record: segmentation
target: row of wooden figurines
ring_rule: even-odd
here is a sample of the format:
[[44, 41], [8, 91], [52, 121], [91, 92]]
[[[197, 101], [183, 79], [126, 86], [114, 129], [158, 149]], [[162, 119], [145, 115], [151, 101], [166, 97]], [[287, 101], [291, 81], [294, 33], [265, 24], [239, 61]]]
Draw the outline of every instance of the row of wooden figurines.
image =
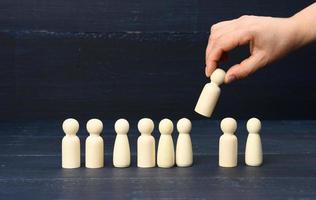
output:
[[[169, 168], [175, 165], [179, 167], [190, 167], [193, 163], [193, 157], [192, 144], [190, 134], [192, 127], [191, 121], [186, 118], [181, 118], [177, 124], [177, 129], [179, 133], [175, 151], [173, 140], [171, 135], [174, 128], [172, 121], [168, 119], [161, 120], [159, 124], [159, 130], [161, 134], [158, 145], [157, 154], [157, 167]], [[101, 120], [97, 119], [92, 119], [87, 122], [86, 127], [89, 134], [86, 140], [85, 147], [85, 166], [88, 168], [100, 168], [104, 167], [104, 141], [100, 135], [103, 129], [103, 124]], [[148, 118], [143, 118], [138, 123], [138, 129], [141, 134], [138, 138], [137, 143], [137, 166], [141, 168], [148, 168], [156, 166], [156, 149], [154, 137], [151, 135], [154, 129], [154, 124], [152, 120]], [[65, 135], [62, 141], [62, 168], [78, 168], [81, 166], [80, 155], [80, 142], [79, 137], [75, 135], [79, 129], [79, 124], [77, 120], [71, 118], [65, 120], [62, 125]], [[129, 167], [131, 163], [131, 157], [129, 141], [127, 134], [129, 130], [129, 124], [127, 120], [123, 119], [120, 119], [115, 122], [114, 129], [117, 134], [115, 139], [113, 151], [113, 165], [120, 168]]]
[[[163, 119], [159, 124], [159, 130], [161, 134], [158, 145], [157, 156], [157, 167], [169, 168], [175, 165], [179, 167], [187, 167], [193, 165], [193, 155], [192, 144], [190, 134], [192, 127], [191, 121], [186, 118], [181, 118], [177, 124], [177, 129], [179, 133], [176, 146], [176, 152], [174, 149], [174, 143], [171, 135], [174, 129], [172, 121], [168, 119]], [[236, 167], [238, 154], [238, 142], [237, 138], [234, 134], [237, 128], [237, 123], [235, 119], [231, 118], [226, 118], [221, 121], [221, 129], [224, 134], [220, 137], [219, 144], [219, 166], [224, 167]], [[137, 166], [141, 168], [148, 168], [156, 166], [156, 158], [155, 139], [151, 134], [154, 128], [154, 124], [152, 120], [148, 118], [143, 118], [138, 123], [138, 129], [141, 134], [137, 141]], [[103, 129], [103, 125], [101, 121], [97, 119], [90, 119], [87, 124], [87, 130], [90, 135], [86, 138], [85, 166], [88, 168], [100, 168], [104, 166], [104, 145], [102, 137], [100, 135]], [[80, 143], [79, 139], [76, 135], [79, 129], [79, 124], [77, 120], [73, 119], [66, 119], [63, 124], [63, 129], [66, 134], [62, 142], [62, 168], [76, 168], [80, 167]], [[123, 119], [118, 119], [115, 124], [114, 127], [117, 134], [114, 145], [113, 154], [113, 165], [116, 167], [129, 167], [131, 162], [129, 141], [127, 135], [129, 128], [129, 124], [127, 120]], [[251, 118], [247, 123], [248, 136], [245, 151], [245, 161], [248, 166], [260, 166], [263, 161], [263, 156], [261, 139], [259, 133], [261, 129], [261, 122], [256, 118]]]

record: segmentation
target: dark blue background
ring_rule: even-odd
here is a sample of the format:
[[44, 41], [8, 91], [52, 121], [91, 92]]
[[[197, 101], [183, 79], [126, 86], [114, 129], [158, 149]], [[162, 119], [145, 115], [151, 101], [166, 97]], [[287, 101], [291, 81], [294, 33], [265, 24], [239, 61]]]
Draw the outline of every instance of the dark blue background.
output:
[[[132, 118], [148, 117], [157, 118], [165, 117], [176, 118], [183, 117], [202, 118], [193, 112], [194, 107], [203, 86], [208, 81], [204, 75], [204, 53], [211, 25], [219, 21], [235, 18], [245, 14], [265, 15], [283, 17], [290, 16], [314, 1], [274, 1], [270, 0], [264, 1], [254, 0], [242, 1], [226, 0], [222, 1], [204, 0], [138, 0], [134, 1], [84, 0], [63, 1], [65, 0], [44, 1], [30, 0], [26, 1], [10, 0], [2, 0], [0, 4], [0, 99], [0, 117], [4, 119], [56, 118], [61, 119], [68, 117], [85, 118], [92, 117], [115, 118], [121, 117]], [[291, 54], [282, 60], [260, 71], [247, 79], [222, 87], [222, 94], [214, 115], [214, 119], [230, 116], [246, 119], [252, 116], [257, 116], [263, 119], [315, 119], [316, 85], [315, 69], [316, 57], [316, 45], [313, 44]], [[246, 47], [232, 52], [232, 61], [222, 67], [227, 68], [232, 63], [240, 60], [249, 53]]]

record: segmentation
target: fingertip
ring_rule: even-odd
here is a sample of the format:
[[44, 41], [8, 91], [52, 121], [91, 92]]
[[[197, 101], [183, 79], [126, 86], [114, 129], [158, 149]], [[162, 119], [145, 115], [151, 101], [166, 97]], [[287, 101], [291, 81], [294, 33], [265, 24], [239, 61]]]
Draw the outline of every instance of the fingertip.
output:
[[227, 84], [231, 83], [237, 80], [238, 78], [238, 67], [239, 65], [237, 64], [233, 66], [226, 72], [225, 80], [223, 81]]
[[208, 71], [208, 67], [206, 65], [205, 67], [205, 73], [206, 77], [210, 77], [210, 75]]
[[207, 77], [210, 77], [213, 72], [214, 72], [217, 67], [217, 64], [215, 63], [209, 63], [211, 64], [207, 65], [205, 71], [206, 69], [206, 73]]
[[211, 66], [206, 66], [205, 71], [207, 77], [210, 77], [213, 71], [214, 71]]
[[237, 81], [237, 76], [233, 74], [229, 74], [231, 75], [226, 75], [225, 77], [225, 81], [223, 81], [227, 84], [234, 82], [236, 79]]

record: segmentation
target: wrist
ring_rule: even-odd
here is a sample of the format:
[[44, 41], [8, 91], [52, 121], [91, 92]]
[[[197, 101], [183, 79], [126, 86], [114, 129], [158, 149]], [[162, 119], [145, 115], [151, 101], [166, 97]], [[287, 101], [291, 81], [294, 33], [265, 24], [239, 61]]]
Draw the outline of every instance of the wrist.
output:
[[294, 32], [296, 39], [298, 47], [300, 47], [312, 42], [316, 41], [316, 24], [313, 24], [310, 19], [306, 18], [306, 16], [298, 14], [289, 18], [294, 28]]

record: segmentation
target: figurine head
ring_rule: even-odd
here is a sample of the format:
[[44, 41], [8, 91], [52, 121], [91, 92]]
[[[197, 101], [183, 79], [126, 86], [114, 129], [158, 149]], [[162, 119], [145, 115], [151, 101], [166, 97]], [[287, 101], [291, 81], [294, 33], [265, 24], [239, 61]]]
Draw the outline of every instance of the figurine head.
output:
[[186, 118], [183, 118], [179, 120], [177, 124], [177, 129], [179, 133], [190, 133], [192, 128], [192, 124], [190, 120]]
[[246, 126], [247, 126], [247, 129], [249, 133], [259, 133], [261, 129], [261, 123], [259, 119], [255, 118], [250, 118], [252, 119], [249, 119]]
[[174, 127], [172, 121], [170, 119], [164, 118], [166, 119], [161, 120], [159, 124], [159, 132], [162, 134], [168, 134], [168, 135], [172, 134]]
[[224, 132], [222, 133], [234, 134], [235, 130], [236, 132], [237, 127], [237, 123], [235, 119], [231, 118], [224, 118], [221, 122], [220, 126], [222, 131]]
[[127, 120], [125, 119], [120, 119], [118, 120], [117, 120], [114, 126], [115, 130], [116, 133], [119, 134], [127, 134], [129, 130], [129, 124]]
[[145, 118], [141, 119], [138, 123], [138, 129], [141, 134], [151, 134], [154, 128], [154, 124], [152, 120], [148, 118]]
[[62, 125], [63, 131], [64, 131], [66, 135], [76, 135], [77, 131], [78, 133], [79, 128], [79, 124], [77, 120], [72, 118], [69, 118], [65, 120]]
[[91, 119], [87, 122], [86, 127], [89, 134], [93, 134], [100, 135], [101, 131], [102, 133], [103, 128], [103, 124], [101, 120], [97, 119]]
[[216, 85], [220, 85], [224, 82], [225, 76], [226, 75], [225, 71], [219, 68], [215, 70], [210, 77], [211, 81], [212, 82], [216, 84]]

